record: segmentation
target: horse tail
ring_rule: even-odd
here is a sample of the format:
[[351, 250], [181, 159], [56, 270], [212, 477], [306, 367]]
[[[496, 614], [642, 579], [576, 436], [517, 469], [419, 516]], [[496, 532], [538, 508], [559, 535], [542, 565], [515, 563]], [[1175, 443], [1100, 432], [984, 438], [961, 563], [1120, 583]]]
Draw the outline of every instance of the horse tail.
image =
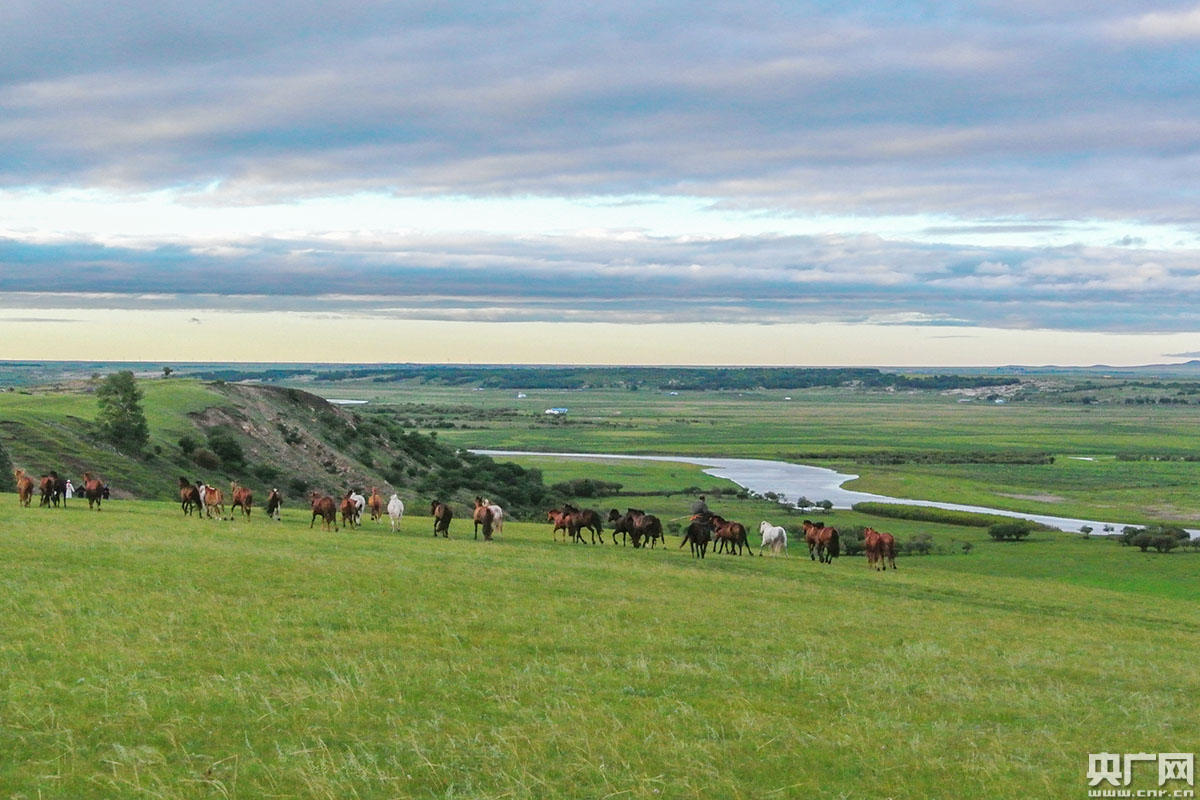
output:
[[840, 557], [840, 538], [837, 530], [831, 528], [831, 533], [829, 547], [829, 552], [831, 557]]

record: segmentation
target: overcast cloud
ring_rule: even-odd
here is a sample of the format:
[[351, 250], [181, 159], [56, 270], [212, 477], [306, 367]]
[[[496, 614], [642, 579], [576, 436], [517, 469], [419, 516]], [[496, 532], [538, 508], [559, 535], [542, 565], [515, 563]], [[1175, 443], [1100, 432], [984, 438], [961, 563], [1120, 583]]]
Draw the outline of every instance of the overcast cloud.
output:
[[[839, 320], [1114, 331], [1199, 330], [1190, 313], [1200, 299], [1200, 46], [1200, 4], [1188, 3], [894, 3], [874, 11], [853, 3], [744, 2], [731, 7], [675, 3], [390, 3], [116, 2], [10, 0], [0, 6], [0, 189], [28, 204], [71, 194], [101, 210], [115, 198], [152, 196], [166, 208], [256, 209], [295, 204], [289, 229], [220, 231], [162, 227], [134, 237], [135, 219], [96, 232], [76, 218], [0, 219], [0, 289], [10, 301], [53, 305], [101, 292], [110, 305], [192, 304], [197, 295], [232, 295], [231, 302], [304, 309], [318, 296], [333, 309], [426, 319], [598, 319], [635, 322], [732, 315], [747, 321], [795, 321], [798, 314]], [[302, 200], [352, 198], [490, 201], [497, 214], [518, 198], [644, 204], [700, 201], [711, 217], [739, 213], [743, 222], [708, 231], [704, 211], [692, 211], [681, 226], [586, 224], [551, 229], [534, 217], [523, 231], [455, 217], [361, 228], [305, 215]], [[795, 226], [826, 217], [840, 222], [799, 234]]]

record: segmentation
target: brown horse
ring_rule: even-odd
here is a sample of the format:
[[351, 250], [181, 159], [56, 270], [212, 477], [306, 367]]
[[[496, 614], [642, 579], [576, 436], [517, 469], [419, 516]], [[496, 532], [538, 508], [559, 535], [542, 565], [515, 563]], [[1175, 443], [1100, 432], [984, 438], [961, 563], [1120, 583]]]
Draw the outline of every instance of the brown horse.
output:
[[235, 482], [231, 482], [231, 492], [230, 519], [232, 519], [234, 509], [240, 508], [243, 514], [247, 519], [250, 517], [253, 503], [253, 496], [251, 490], [241, 486]]
[[453, 517], [453, 510], [446, 504], [435, 500], [431, 502], [431, 514], [434, 518], [433, 535], [435, 538], [440, 532], [444, 538], [448, 538], [448, 532], [450, 523]]
[[724, 552], [727, 548], [729, 553], [741, 555], [744, 549], [750, 550], [746, 529], [741, 523], [729, 521], [717, 515], [710, 515], [710, 521], [712, 528], [712, 537], [716, 543], [715, 552]]
[[376, 487], [372, 487], [370, 495], [367, 500], [367, 504], [370, 511], [371, 521], [377, 521], [381, 520], [384, 512], [384, 503], [382, 497]]
[[212, 518], [214, 509], [217, 509], [217, 519], [224, 519], [224, 514], [225, 508], [223, 492], [219, 489], [202, 482], [198, 480], [197, 487], [201, 500], [201, 505], [207, 518]]
[[275, 519], [276, 521], [280, 521], [280, 509], [282, 505], [282, 496], [278, 489], [272, 488], [267, 496], [266, 507], [266, 512], [269, 518]]
[[88, 472], [84, 472], [81, 481], [81, 491], [87, 499], [90, 509], [100, 510], [102, 500], [104, 496], [105, 487], [102, 481]]
[[820, 521], [804, 520], [802, 524], [805, 532], [806, 543], [809, 545], [810, 560], [818, 560], [822, 563], [832, 563], [832, 559], [840, 556], [840, 538], [837, 529], [825, 525]]
[[582, 543], [582, 530], [586, 529], [590, 531], [592, 544], [596, 543], [597, 536], [603, 545], [602, 525], [601, 516], [593, 509], [579, 509], [565, 503], [562, 510], [569, 515], [568, 525], [573, 538]]
[[567, 537], [570, 530], [570, 514], [560, 509], [556, 508], [547, 511], [547, 520], [555, 524], [552, 532], [552, 536], [556, 542], [559, 530], [563, 531], [564, 539], [564, 544], [567, 540]]
[[29, 507], [31, 502], [34, 486], [33, 480], [27, 475], [23, 469], [15, 469], [13, 473], [18, 493], [19, 505], [25, 507]]
[[319, 516], [323, 520], [323, 530], [329, 530], [331, 525], [334, 531], [338, 531], [337, 522], [337, 507], [333, 498], [327, 495], [323, 495], [316, 491], [312, 491], [309, 495], [312, 511], [312, 518], [310, 525], [310, 530]]
[[56, 476], [52, 476], [48, 474], [40, 477], [38, 486], [40, 495], [39, 507], [50, 507], [53, 499], [56, 506], [58, 501], [55, 496], [56, 484]]
[[[185, 477], [181, 476], [179, 479], [179, 493], [181, 504], [181, 509], [185, 515], [191, 515], [194, 511], [199, 512], [202, 508], [202, 503], [198, 487], [194, 485]], [[201, 516], [197, 513], [198, 518]]]
[[864, 530], [864, 548], [868, 561], [869, 568], [886, 571], [889, 563], [892, 569], [896, 569], [895, 558], [895, 540], [892, 534], [881, 532], [869, 527]]
[[481, 496], [476, 496], [472, 513], [474, 528], [474, 538], [478, 540], [479, 529], [481, 525], [485, 525], [485, 539], [490, 538], [492, 512]]
[[353, 497], [354, 492], [351, 489], [342, 499], [340, 503], [340, 510], [343, 528], [348, 529], [356, 527], [358, 522], [358, 507]]

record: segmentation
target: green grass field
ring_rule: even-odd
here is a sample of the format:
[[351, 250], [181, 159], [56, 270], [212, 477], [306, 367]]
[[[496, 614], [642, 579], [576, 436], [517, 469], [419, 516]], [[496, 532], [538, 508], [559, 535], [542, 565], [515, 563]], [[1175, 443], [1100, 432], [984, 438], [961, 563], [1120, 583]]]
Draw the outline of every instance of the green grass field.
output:
[[700, 563], [674, 545], [653, 551], [551, 543], [549, 525], [511, 522], [495, 544], [472, 541], [469, 521], [455, 520], [449, 541], [430, 538], [428, 517], [406, 516], [400, 536], [377, 524], [352, 533], [309, 530], [308, 514], [291, 503], [282, 523], [185, 520], [174, 503], [112, 502], [103, 511], [18, 509], [14, 495], [0, 495], [0, 796], [7, 798], [773, 798], [1085, 797], [1088, 752], [1197, 752], [1200, 745], [1193, 712], [1200, 681], [1193, 655], [1200, 644], [1196, 554], [1142, 554], [1104, 540], [1047, 534], [1023, 543], [993, 544], [979, 530], [949, 529], [938, 534], [976, 538], [971, 555], [902, 558], [898, 572], [870, 573], [861, 558], [821, 566], [794, 552], [788, 559], [712, 556]]
[[[763, 392], [634, 392], [615, 390], [564, 391], [528, 390], [522, 400], [511, 391], [401, 384], [377, 384], [365, 381], [333, 386], [309, 383], [304, 387], [334, 396], [370, 399], [370, 408], [417, 419], [427, 428], [439, 421], [456, 427], [437, 430], [440, 440], [463, 447], [528, 450], [769, 458], [827, 466], [862, 476], [846, 487], [894, 496], [941, 500], [1035, 513], [1200, 527], [1200, 460], [1162, 460], [1200, 457], [1200, 406], [1149, 406], [960, 402], [958, 396], [927, 392], [893, 393], [833, 389]], [[1054, 455], [1052, 465], [952, 463], [956, 459], [973, 454]], [[881, 450], [917, 456], [911, 464], [865, 463], [858, 458]], [[565, 422], [546, 419], [543, 410], [557, 405], [571, 409]], [[1146, 460], [1116, 460], [1119, 454]]]

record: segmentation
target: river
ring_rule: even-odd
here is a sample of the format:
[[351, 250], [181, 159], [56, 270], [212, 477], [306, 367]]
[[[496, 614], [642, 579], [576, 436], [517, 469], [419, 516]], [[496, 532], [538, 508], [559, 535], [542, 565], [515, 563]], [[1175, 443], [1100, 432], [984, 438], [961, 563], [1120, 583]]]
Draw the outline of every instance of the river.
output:
[[1084, 526], [1091, 527], [1096, 534], [1102, 534], [1106, 526], [1119, 533], [1128, 523], [1055, 516], [912, 498], [900, 498], [844, 489], [843, 484], [859, 476], [821, 467], [760, 459], [625, 455], [588, 453], [557, 453], [475, 449], [470, 452], [502, 458], [508, 456], [535, 456], [580, 459], [615, 459], [686, 463], [703, 467], [705, 474], [729, 480], [757, 494], [772, 492], [793, 501], [803, 496], [815, 501], [829, 499], [836, 508], [848, 508], [858, 502], [873, 501], [989, 514], [1032, 520], [1064, 531], [1077, 532]]

